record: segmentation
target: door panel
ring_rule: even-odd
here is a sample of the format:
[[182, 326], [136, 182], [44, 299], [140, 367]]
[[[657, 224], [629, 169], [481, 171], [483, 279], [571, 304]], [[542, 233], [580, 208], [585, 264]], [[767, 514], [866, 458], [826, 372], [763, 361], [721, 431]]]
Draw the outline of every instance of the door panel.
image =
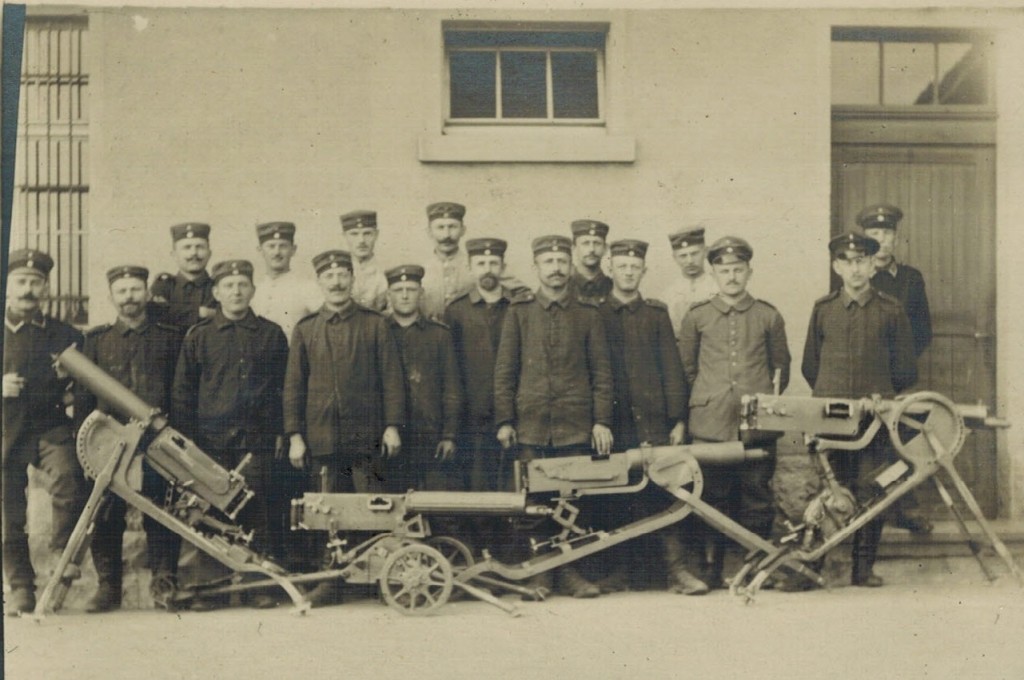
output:
[[[932, 314], [933, 342], [918, 360], [919, 388], [938, 391], [959, 402], [995, 404], [995, 369], [994, 148], [987, 146], [916, 146], [839, 144], [833, 146], [832, 235], [856, 227], [855, 215], [868, 204], [884, 202], [899, 206], [906, 214], [897, 232], [897, 259], [922, 270]], [[997, 513], [995, 434], [983, 431], [971, 434], [956, 464], [989, 517]], [[936, 493], [929, 487], [918, 498], [930, 510], [938, 512], [941, 507]]]

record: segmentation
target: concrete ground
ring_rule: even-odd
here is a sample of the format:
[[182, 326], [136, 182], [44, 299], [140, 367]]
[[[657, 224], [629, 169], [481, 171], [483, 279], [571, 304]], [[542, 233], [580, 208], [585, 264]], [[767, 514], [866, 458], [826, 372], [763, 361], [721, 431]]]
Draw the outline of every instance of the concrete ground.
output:
[[370, 598], [294, 616], [286, 606], [273, 610], [229, 609], [205, 613], [128, 610], [91, 616], [72, 609], [36, 622], [30, 618], [5, 619], [4, 659], [7, 679], [159, 678], [416, 678], [633, 678], [642, 677], [749, 678], [994, 679], [1024, 679], [1024, 590], [1004, 573], [995, 584], [988, 585], [967, 557], [920, 567], [902, 562], [880, 562], [878, 572], [887, 578], [887, 586], [873, 590], [849, 587], [804, 593], [764, 592], [748, 607], [721, 590], [700, 598], [656, 592], [623, 593], [585, 601], [560, 597], [521, 605], [522, 616], [516, 619], [477, 601], [452, 602], [430, 617], [405, 617]]

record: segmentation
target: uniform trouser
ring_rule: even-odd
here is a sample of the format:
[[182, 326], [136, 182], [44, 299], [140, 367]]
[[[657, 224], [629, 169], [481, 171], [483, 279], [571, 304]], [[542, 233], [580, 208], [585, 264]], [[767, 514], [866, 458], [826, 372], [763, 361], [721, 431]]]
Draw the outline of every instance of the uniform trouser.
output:
[[[465, 433], [459, 438], [457, 456], [462, 466], [463, 473], [461, 489], [471, 491], [512, 491], [514, 487], [512, 454], [503, 450], [492, 428], [482, 428], [477, 431]], [[466, 537], [473, 547], [479, 550], [488, 549], [498, 560], [507, 561], [514, 559], [513, 547], [515, 540], [512, 530], [512, 518], [501, 516], [482, 516], [473, 518], [466, 526]]]
[[[838, 482], [851, 491], [859, 504], [863, 505], [872, 499], [878, 491], [873, 484], [873, 474], [882, 467], [895, 461], [896, 455], [892, 448], [887, 430], [883, 428], [866, 447], [858, 451], [844, 451], [830, 453], [830, 462]], [[871, 574], [876, 557], [885, 519], [885, 513], [863, 526], [853, 537], [853, 568], [852, 579], [856, 581]]]
[[88, 486], [74, 452], [74, 443], [69, 425], [61, 425], [41, 433], [24, 432], [17, 433], [4, 431], [3, 436], [2, 484], [3, 496], [3, 554], [4, 570], [11, 588], [34, 588], [35, 573], [30, 560], [28, 536], [26, 532], [27, 507], [28, 466], [32, 465], [46, 473], [50, 481], [49, 491], [52, 505], [52, 523], [50, 549], [60, 552], [65, 547], [88, 497]]
[[[127, 505], [124, 499], [109, 493], [107, 502], [97, 518], [90, 549], [100, 585], [110, 587], [120, 593], [123, 572], [122, 551]], [[142, 522], [146, 533], [148, 565], [154, 576], [163, 575], [173, 576], [176, 572], [182, 538], [145, 514]], [[168, 485], [162, 477], [148, 466], [143, 464], [142, 494], [159, 506], [163, 506]]]
[[436, 457], [437, 447], [440, 441], [440, 434], [428, 432], [403, 432], [402, 437], [402, 445], [400, 453], [385, 463], [385, 489], [390, 493], [404, 493], [410, 489], [435, 491], [458, 490], [462, 485], [463, 469], [457, 456], [448, 461], [441, 461]]

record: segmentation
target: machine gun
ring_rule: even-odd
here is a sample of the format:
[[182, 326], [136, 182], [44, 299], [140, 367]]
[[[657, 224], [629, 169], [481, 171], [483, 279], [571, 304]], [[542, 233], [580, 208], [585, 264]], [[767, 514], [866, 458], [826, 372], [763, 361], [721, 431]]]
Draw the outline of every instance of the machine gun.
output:
[[[237, 574], [255, 574], [266, 578], [286, 591], [301, 613], [309, 606], [302, 593], [285, 577], [288, 572], [248, 547], [252, 536], [235, 523], [235, 518], [253, 495], [241, 472], [252, 456], [247, 456], [235, 470], [226, 470], [181, 433], [170, 426], [165, 415], [142, 400], [71, 346], [55, 358], [57, 364], [128, 422], [122, 423], [107, 413], [95, 411], [85, 418], [79, 430], [76, 442], [77, 456], [87, 476], [95, 480], [91, 494], [52, 576], [37, 604], [34, 614], [36, 618], [61, 607], [70, 583], [61, 577], [69, 563], [79, 564], [84, 557], [97, 515], [109, 494], [113, 493], [223, 564]], [[140, 493], [143, 459], [171, 485], [168, 503], [162, 507]]]
[[[748, 435], [759, 431], [804, 432], [809, 451], [816, 461], [824, 489], [808, 504], [801, 523], [780, 542], [780, 549], [751, 554], [730, 588], [751, 599], [773, 570], [794, 559], [812, 565], [870, 521], [878, 517], [906, 493], [931, 478], [987, 579], [994, 580], [958, 506], [937, 473], [943, 470], [993, 548], [1022, 586], [1024, 578], [1007, 548], [987, 522], [978, 503], [953, 464], [970, 431], [966, 423], [976, 428], [1008, 428], [1009, 422], [990, 415], [986, 406], [956, 404], [939, 393], [924, 391], [896, 399], [867, 398], [843, 399], [760, 394], [743, 397], [741, 432]], [[859, 504], [850, 491], [839, 485], [827, 457], [830, 451], [859, 451], [869, 445], [882, 427], [886, 428], [899, 458], [873, 475], [874, 497]]]

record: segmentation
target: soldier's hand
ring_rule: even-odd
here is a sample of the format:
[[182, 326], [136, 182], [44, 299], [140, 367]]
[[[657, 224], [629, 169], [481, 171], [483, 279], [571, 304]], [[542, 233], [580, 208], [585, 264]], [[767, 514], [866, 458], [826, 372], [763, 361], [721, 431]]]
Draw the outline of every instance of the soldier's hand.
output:
[[203, 319], [211, 317], [216, 313], [216, 310], [213, 308], [205, 306], [200, 306], [198, 309], [198, 314], [200, 319]]
[[611, 454], [613, 442], [613, 436], [611, 431], [607, 426], [600, 424], [595, 424], [592, 429], [592, 445], [599, 455], [606, 456]]
[[516, 446], [517, 442], [517, 434], [515, 428], [509, 424], [505, 424], [500, 427], [497, 434], [497, 438], [503, 449], [510, 449]]
[[382, 442], [382, 452], [385, 458], [395, 457], [401, 451], [401, 441], [398, 429], [394, 426], [388, 426], [383, 433]]
[[304, 468], [307, 450], [308, 450], [303, 438], [300, 434], [293, 434], [290, 438], [289, 453], [288, 451], [289, 460], [292, 466], [300, 470]]
[[456, 450], [455, 441], [448, 439], [446, 439], [439, 442], [436, 449], [435, 458], [443, 462], [453, 460]]
[[3, 398], [15, 398], [19, 397], [26, 384], [25, 378], [16, 373], [8, 373], [3, 375], [2, 384], [2, 394]]
[[683, 444], [685, 440], [685, 425], [682, 421], [678, 421], [669, 434], [669, 444], [674, 446]]

